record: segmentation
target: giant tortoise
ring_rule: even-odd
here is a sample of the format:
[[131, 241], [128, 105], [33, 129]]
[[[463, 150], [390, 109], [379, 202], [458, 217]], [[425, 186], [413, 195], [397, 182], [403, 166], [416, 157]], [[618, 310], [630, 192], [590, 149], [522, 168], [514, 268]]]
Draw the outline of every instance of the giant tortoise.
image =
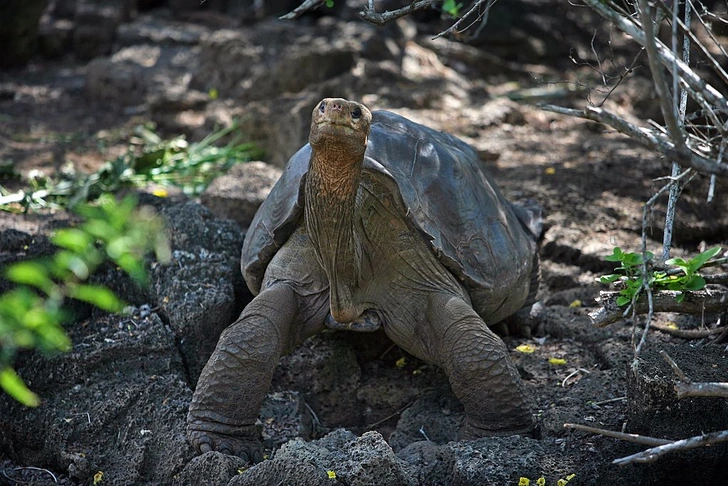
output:
[[188, 436], [198, 451], [219, 450], [257, 461], [261, 459], [261, 443], [254, 423], [280, 357], [326, 327], [367, 332], [381, 326], [392, 341], [413, 355], [443, 368], [466, 413], [460, 436], [464, 439], [529, 432], [534, 426], [527, 393], [504, 344], [489, 327], [532, 303], [538, 284], [537, 236], [540, 230], [540, 213], [508, 203], [485, 170], [476, 152], [463, 141], [386, 111], [371, 112], [362, 104], [342, 99], [323, 99], [313, 110], [309, 143], [292, 156], [284, 172], [257, 213], [246, 236], [242, 252], [242, 271], [255, 298], [223, 333], [199, 379], [188, 414]]

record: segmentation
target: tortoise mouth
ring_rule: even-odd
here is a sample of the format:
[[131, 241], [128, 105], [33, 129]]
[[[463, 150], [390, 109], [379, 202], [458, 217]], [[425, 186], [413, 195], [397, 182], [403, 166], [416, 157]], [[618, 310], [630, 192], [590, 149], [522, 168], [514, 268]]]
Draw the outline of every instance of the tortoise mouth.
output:
[[326, 120], [316, 122], [317, 130], [320, 134], [333, 135], [351, 135], [357, 132], [357, 130], [351, 126], [351, 124], [334, 120]]

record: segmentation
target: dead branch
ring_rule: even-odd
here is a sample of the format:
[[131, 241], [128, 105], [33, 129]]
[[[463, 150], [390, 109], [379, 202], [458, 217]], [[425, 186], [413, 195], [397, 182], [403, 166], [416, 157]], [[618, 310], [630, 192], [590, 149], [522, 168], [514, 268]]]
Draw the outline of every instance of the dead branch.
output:
[[[714, 106], [716, 110], [724, 112], [728, 111], [728, 100], [716, 89], [710, 85], [681, 60], [675, 57], [674, 53], [659, 40], [655, 40], [659, 60], [666, 68], [670, 69], [674, 66], [679, 76], [688, 86], [692, 95], [696, 92], [702, 94], [705, 100]], [[636, 42], [645, 47], [648, 42], [643, 28], [632, 19], [624, 16], [609, 7], [608, 3], [598, 0], [584, 0], [585, 3], [624, 32], [631, 36]]]
[[700, 383], [678, 383], [674, 386], [677, 393], [678, 399], [685, 397], [694, 397], [698, 396], [709, 397], [717, 397], [728, 398], [728, 383], [722, 382], [704, 382]]
[[651, 325], [652, 328], [679, 338], [691, 340], [692, 339], [702, 339], [714, 335], [722, 333], [725, 328], [709, 329], [695, 329], [687, 330], [672, 327], [653, 322]]
[[[728, 310], [728, 292], [724, 289], [708, 288], [698, 291], [683, 292], [684, 296], [682, 302], [677, 302], [676, 298], [681, 292], [665, 290], [653, 292], [654, 299], [653, 303], [655, 312], [676, 312], [690, 314], [699, 314], [705, 312], [722, 312]], [[593, 324], [599, 327], [605, 327], [626, 317], [624, 307], [617, 306], [616, 301], [619, 296], [619, 292], [613, 291], [601, 291], [599, 300], [603, 306], [589, 314]], [[639, 299], [635, 305], [635, 314], [645, 314], [648, 310], [646, 299]]]
[[428, 7], [435, 3], [438, 3], [442, 0], [422, 0], [413, 2], [409, 5], [392, 11], [378, 12], [375, 10], [373, 0], [370, 0], [360, 13], [361, 18], [371, 23], [382, 26], [391, 21], [410, 14], [414, 12]]
[[658, 446], [672, 443], [674, 441], [635, 434], [626, 433], [605, 429], [597, 428], [581, 424], [565, 423], [563, 428], [570, 428], [608, 437], [616, 438], [622, 440], [630, 442], [653, 446]]
[[688, 166], [701, 173], [712, 174], [724, 179], [728, 179], [728, 164], [719, 164], [698, 154], [691, 150], [685, 153], [678, 151], [673, 143], [669, 138], [658, 131], [637, 126], [620, 117], [600, 108], [588, 106], [581, 110], [566, 108], [553, 105], [542, 105], [541, 108], [548, 111], [598, 122], [606, 125], [626, 135], [650, 149], [656, 150], [666, 157]]
[[279, 17], [279, 19], [284, 20], [294, 20], [298, 18], [306, 12], [314, 10], [320, 6], [326, 3], [326, 0], [305, 0], [300, 6], [296, 8], [292, 11], [286, 14]]
[[666, 444], [657, 446], [635, 454], [614, 460], [613, 464], [623, 465], [637, 463], [650, 463], [655, 461], [660, 457], [668, 453], [678, 451], [696, 448], [710, 445], [719, 442], [728, 441], [728, 430], [714, 432], [676, 441]]

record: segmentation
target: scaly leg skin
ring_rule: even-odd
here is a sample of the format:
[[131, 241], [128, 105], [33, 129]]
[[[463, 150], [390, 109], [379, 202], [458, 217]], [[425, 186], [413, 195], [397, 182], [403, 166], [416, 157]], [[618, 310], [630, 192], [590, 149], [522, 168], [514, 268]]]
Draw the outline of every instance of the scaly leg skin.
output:
[[469, 305], [460, 298], [445, 294], [431, 296], [428, 311], [432, 336], [437, 339], [431, 343], [438, 362], [448, 374], [453, 391], [464, 406], [466, 417], [461, 434], [461, 439], [468, 440], [486, 436], [524, 434], [532, 433], [533, 427], [533, 417], [531, 413], [530, 401], [518, 372], [510, 358], [506, 347], [502, 340], [495, 335]]
[[253, 463], [262, 461], [262, 446], [259, 433], [255, 425], [261, 405], [270, 386], [274, 371], [282, 354], [295, 345], [299, 338], [292, 330], [298, 307], [297, 296], [290, 286], [280, 283], [263, 291], [247, 306], [238, 319], [222, 333], [216, 348], [201, 374], [189, 408], [187, 431], [190, 442], [201, 453], [212, 450], [237, 455]]

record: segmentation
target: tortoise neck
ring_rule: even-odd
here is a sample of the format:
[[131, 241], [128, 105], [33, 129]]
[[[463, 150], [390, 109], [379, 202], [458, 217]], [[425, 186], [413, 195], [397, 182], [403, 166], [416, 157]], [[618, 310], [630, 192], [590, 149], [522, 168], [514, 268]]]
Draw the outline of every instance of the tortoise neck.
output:
[[305, 224], [318, 258], [329, 280], [332, 316], [339, 322], [349, 322], [360, 315], [352, 298], [354, 288], [359, 280], [360, 254], [356, 241], [354, 216], [363, 156], [363, 152], [358, 157], [346, 151], [328, 150], [313, 150], [305, 186]]

